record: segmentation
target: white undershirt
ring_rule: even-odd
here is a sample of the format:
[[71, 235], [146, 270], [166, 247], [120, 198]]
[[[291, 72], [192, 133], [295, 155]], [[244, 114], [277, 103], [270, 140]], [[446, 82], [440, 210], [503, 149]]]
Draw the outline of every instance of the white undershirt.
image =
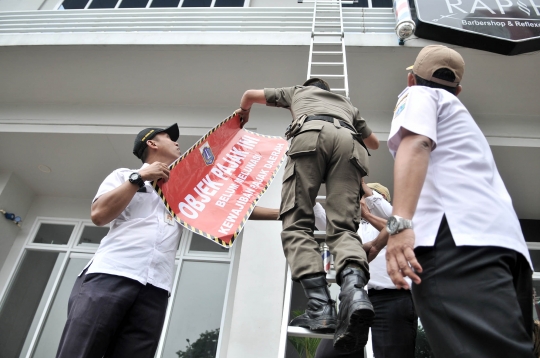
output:
[[[166, 209], [162, 201], [150, 184], [146, 181], [145, 185], [147, 192], [137, 192], [124, 211], [115, 219], [111, 222], [109, 232], [102, 240], [98, 249], [89, 265], [87, 273], [103, 273], [121, 276], [136, 280], [145, 285], [149, 284], [166, 290], [171, 291], [174, 274], [174, 263], [182, 228], [176, 221], [165, 221]], [[138, 170], [122, 168], [114, 171], [105, 179], [99, 188], [94, 201], [104, 194], [118, 187], [128, 180], [130, 174]], [[144, 163], [141, 169], [149, 165]]]
[[513, 208], [511, 199], [499, 174], [488, 142], [470, 114], [458, 98], [445, 90], [419, 86], [412, 86], [403, 91], [398, 100], [388, 141], [389, 150], [394, 157], [402, 139], [402, 128], [430, 138], [433, 142], [427, 173], [413, 221], [416, 238], [415, 246], [433, 246], [443, 215], [445, 215], [454, 240], [457, 246], [494, 246], [512, 249], [520, 253], [532, 264], [516, 213]]

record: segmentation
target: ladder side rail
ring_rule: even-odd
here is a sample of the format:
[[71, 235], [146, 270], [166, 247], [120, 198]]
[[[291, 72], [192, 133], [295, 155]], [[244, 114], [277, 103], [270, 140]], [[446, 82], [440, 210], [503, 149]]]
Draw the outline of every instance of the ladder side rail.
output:
[[314, 1], [313, 10], [312, 30], [311, 35], [310, 46], [308, 64], [307, 79], [311, 79], [311, 72], [312, 62], [313, 52], [314, 40], [315, 26], [317, 11], [317, 0]]
[[285, 290], [283, 302], [282, 322], [281, 326], [280, 337], [280, 343], [278, 351], [278, 358], [285, 358], [286, 351], [288, 339], [288, 325], [290, 316], [290, 312], [292, 296], [292, 277], [290, 268], [287, 263], [287, 271], [285, 285]]
[[346, 52], [344, 35], [343, 20], [343, 13], [342, 6], [340, 6], [340, 15], [341, 35], [342, 49], [343, 57], [343, 61], [344, 81], [345, 97], [349, 98], [349, 94], [348, 75], [347, 69]]

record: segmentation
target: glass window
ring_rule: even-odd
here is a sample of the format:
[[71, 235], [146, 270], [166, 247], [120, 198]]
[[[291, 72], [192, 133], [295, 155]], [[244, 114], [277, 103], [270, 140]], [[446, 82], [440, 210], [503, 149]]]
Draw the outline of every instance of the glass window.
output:
[[118, 2], [118, 0], [93, 0], [91, 4], [89, 6], [90, 9], [103, 8], [115, 8], [115, 7]]
[[88, 2], [88, 0], [64, 0], [62, 4], [59, 9], [84, 9], [86, 6]]
[[200, 252], [209, 252], [228, 253], [229, 249], [225, 248], [210, 240], [195, 233], [193, 234], [189, 250], [189, 252], [199, 251]]
[[372, 0], [372, 7], [375, 8], [382, 8], [380, 7], [388, 8], [392, 8], [393, 6], [393, 0]]
[[82, 233], [78, 243], [78, 247], [97, 247], [100, 243], [103, 238], [108, 234], [109, 228], [107, 227], [85, 226]]
[[61, 245], [66, 245], [70, 238], [74, 228], [74, 225], [56, 224], [52, 224], [42, 223], [32, 243], [48, 244]]
[[42, 357], [54, 357], [57, 351], [63, 328], [67, 318], [67, 314], [68, 300], [74, 285], [76, 278], [90, 260], [89, 258], [72, 258], [69, 262], [60, 282], [49, 312], [46, 319], [33, 356], [37, 358]]
[[214, 4], [214, 7], [243, 7], [244, 5], [244, 0], [216, 0]]
[[[229, 270], [229, 263], [214, 263], [185, 261], [182, 266], [178, 286], [173, 305], [162, 357], [198, 357], [197, 352], [210, 352], [213, 357], [216, 352], [223, 309]], [[206, 354], [205, 358], [211, 356]]]
[[153, 0], [150, 6], [150, 7], [154, 8], [155, 7], [178, 7], [180, 0]]
[[358, 0], [358, 2], [357, 3], [349, 4], [344, 4], [341, 6], [346, 7], [369, 7], [368, 0]]
[[19, 357], [23, 348], [28, 346], [34, 331], [31, 327], [36, 325], [43, 307], [42, 297], [48, 295], [55, 277], [54, 272], [60, 270], [60, 264], [66, 253], [43, 251], [26, 251], [0, 310], [0, 344], [2, 357]]
[[182, 6], [183, 7], [208, 7], [211, 5], [212, 1], [213, 0], [184, 0]]
[[147, 6], [148, 2], [148, 0], [122, 0], [121, 4], [120, 4], [119, 8], [144, 8]]
[[[534, 267], [536, 271], [540, 270], [540, 250], [536, 249], [529, 249], [530, 256]], [[540, 295], [540, 292], [539, 293]]]

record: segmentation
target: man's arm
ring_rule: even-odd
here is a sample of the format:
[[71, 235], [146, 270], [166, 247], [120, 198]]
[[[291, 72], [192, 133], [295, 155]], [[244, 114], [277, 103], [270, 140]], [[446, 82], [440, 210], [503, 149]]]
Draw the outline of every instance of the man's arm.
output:
[[[396, 154], [394, 169], [394, 199], [393, 214], [409, 220], [413, 217], [426, 176], [432, 147], [432, 140], [426, 136], [415, 134], [401, 127], [403, 136]], [[422, 268], [416, 259], [414, 252], [415, 235], [412, 229], [406, 229], [399, 233], [391, 236], [388, 240], [386, 260], [388, 273], [396, 287], [410, 289], [404, 277], [409, 276], [417, 284], [421, 283], [420, 279], [411, 268], [409, 264], [418, 272], [422, 272]]]
[[379, 231], [381, 231], [385, 228], [387, 220], [379, 217], [371, 213], [368, 207], [367, 206], [364, 198], [362, 198], [360, 202], [361, 204], [361, 214], [362, 218], [368, 222]]
[[[91, 210], [91, 221], [97, 226], [102, 226], [109, 223], [120, 215], [125, 209], [133, 198], [139, 188], [138, 186], [133, 184], [126, 180], [124, 183], [112, 190], [102, 195], [92, 203]], [[169, 170], [167, 164], [156, 162], [138, 172], [144, 181], [151, 181], [159, 179], [168, 180], [169, 174]]]
[[249, 115], [251, 108], [254, 103], [266, 104], [266, 99], [264, 94], [264, 90], [260, 90], [250, 89], [245, 92], [241, 98], [240, 104], [240, 108], [236, 112], [242, 116], [242, 122], [241, 126], [243, 127], [249, 120]]
[[373, 240], [364, 244], [363, 243], [363, 247], [366, 252], [368, 263], [375, 259], [380, 252], [387, 244], [389, 235], [385, 226], [379, 233], [377, 237]]
[[253, 211], [250, 217], [249, 216], [249, 220], [278, 220], [279, 214], [279, 209], [268, 208], [264, 207], [256, 206]]
[[367, 138], [363, 139], [365, 145], [370, 149], [371, 149], [375, 150], [379, 148], [379, 144], [380, 144], [378, 139], [374, 133], [371, 133]]

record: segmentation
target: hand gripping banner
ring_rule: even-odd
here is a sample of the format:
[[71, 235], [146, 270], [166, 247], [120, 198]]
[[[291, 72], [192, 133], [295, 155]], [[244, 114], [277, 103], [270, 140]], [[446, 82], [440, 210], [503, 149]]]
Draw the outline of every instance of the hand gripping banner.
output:
[[169, 166], [170, 174], [168, 182], [164, 183], [160, 180], [152, 183], [170, 213], [182, 226], [223, 246], [229, 248], [241, 231], [259, 199], [269, 186], [275, 175], [283, 163], [288, 144], [283, 138], [263, 135], [240, 128], [240, 115], [233, 114], [212, 129], [179, 158]]

